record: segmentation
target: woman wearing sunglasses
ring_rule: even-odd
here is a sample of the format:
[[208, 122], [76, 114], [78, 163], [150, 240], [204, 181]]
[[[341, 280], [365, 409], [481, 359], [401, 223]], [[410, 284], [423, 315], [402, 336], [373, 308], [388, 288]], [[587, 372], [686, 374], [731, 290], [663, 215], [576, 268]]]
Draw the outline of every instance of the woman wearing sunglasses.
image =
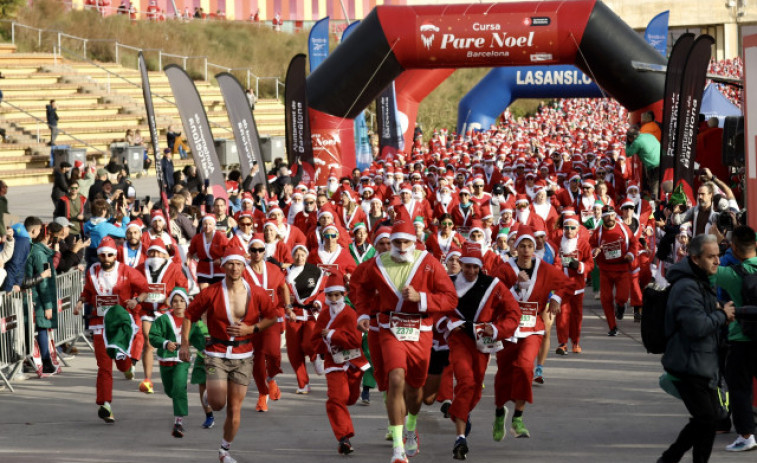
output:
[[465, 240], [460, 234], [455, 231], [455, 225], [451, 214], [446, 213], [439, 216], [439, 223], [438, 232], [430, 234], [426, 242], [426, 246], [429, 252], [440, 261], [444, 262], [448, 253], [453, 248], [459, 248]]

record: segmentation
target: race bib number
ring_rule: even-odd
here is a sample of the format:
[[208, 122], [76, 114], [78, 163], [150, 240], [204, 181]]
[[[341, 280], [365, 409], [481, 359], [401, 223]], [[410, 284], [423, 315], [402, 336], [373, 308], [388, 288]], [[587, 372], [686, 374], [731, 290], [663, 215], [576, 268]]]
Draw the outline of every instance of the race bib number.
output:
[[622, 255], [622, 245], [621, 241], [617, 241], [605, 244], [603, 248], [604, 257], [608, 260], [612, 260], [620, 258]]
[[519, 325], [520, 328], [534, 328], [536, 325], [538, 313], [538, 302], [519, 302], [521, 313], [521, 317]]
[[103, 317], [106, 311], [111, 307], [119, 304], [119, 295], [113, 295], [105, 296], [98, 295], [96, 298], [96, 308], [98, 317]]
[[339, 349], [332, 349], [331, 355], [334, 362], [338, 364], [341, 364], [347, 361], [355, 359], [361, 356], [361, 348], [356, 348], [354, 349], [349, 349], [345, 350]]
[[338, 264], [318, 264], [317, 267], [321, 269], [325, 272], [329, 274], [334, 274], [338, 273], [338, 268], [339, 270]]
[[402, 341], [419, 341], [420, 337], [421, 318], [409, 318], [393, 315], [390, 319], [390, 330], [397, 340]]
[[153, 283], [148, 285], [148, 291], [147, 296], [145, 300], [146, 302], [159, 304], [164, 302], [166, 300], [165, 289], [165, 283]]
[[476, 345], [478, 350], [483, 353], [493, 353], [503, 349], [504, 347], [501, 341], [495, 340], [490, 336], [486, 335], [484, 331], [486, 324], [482, 323], [477, 323], [473, 325], [476, 338]]

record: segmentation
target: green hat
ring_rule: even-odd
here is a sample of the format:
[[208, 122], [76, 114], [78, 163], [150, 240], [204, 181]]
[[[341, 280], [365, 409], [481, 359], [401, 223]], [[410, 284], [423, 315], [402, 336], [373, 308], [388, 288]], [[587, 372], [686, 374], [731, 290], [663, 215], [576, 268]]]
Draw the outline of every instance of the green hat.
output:
[[687, 198], [683, 188], [683, 184], [679, 183], [674, 190], [669, 199], [668, 205], [672, 206], [679, 205], [687, 205]]
[[421, 216], [416, 216], [413, 222], [415, 224], [420, 224], [425, 226], [425, 221], [423, 217]]
[[509, 234], [509, 227], [502, 227], [504, 228], [500, 228], [497, 234], [499, 238], [499, 236], [503, 236], [507, 237]]
[[186, 289], [185, 288], [176, 286], [171, 292], [167, 301], [169, 305], [169, 307], [171, 303], [174, 297], [174, 296], [178, 295], [184, 299], [187, 305], [188, 306], [190, 302], [189, 297], [189, 296]]
[[604, 206], [604, 204], [600, 199], [596, 199], [598, 200], [595, 200], [594, 205], [595, 206]]
[[358, 222], [352, 227], [352, 231], [353, 233], [357, 231], [358, 229], [362, 228], [367, 230], [367, 228], [366, 224], [362, 222]]

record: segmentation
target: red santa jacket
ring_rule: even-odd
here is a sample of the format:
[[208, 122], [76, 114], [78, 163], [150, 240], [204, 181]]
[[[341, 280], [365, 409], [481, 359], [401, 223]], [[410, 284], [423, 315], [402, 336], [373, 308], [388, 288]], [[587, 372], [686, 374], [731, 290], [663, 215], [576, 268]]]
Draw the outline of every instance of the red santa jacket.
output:
[[[252, 339], [253, 335], [238, 337], [230, 337], [227, 333], [227, 329], [234, 322], [229, 301], [226, 279], [211, 285], [200, 292], [189, 305], [185, 316], [194, 323], [200, 320], [203, 314], [207, 313], [206, 322], [211, 339], [227, 341], [241, 341], [246, 343], [235, 346], [218, 343], [210, 343], [206, 346], [205, 354], [212, 357], [235, 359], [248, 358], [252, 356], [253, 346]], [[263, 318], [276, 320], [277, 316], [275, 308], [269, 295], [262, 289], [250, 284], [242, 280], [250, 295], [245, 315], [238, 322], [251, 326]]]
[[[407, 314], [432, 315], [451, 311], [457, 304], [457, 296], [453, 285], [441, 263], [426, 251], [416, 251], [416, 256], [406, 283], [397, 288], [386, 270], [384, 261], [380, 256], [365, 263], [366, 267], [361, 278], [361, 284], [355, 285], [352, 300], [356, 305], [360, 320], [379, 314], [379, 324], [389, 327], [390, 312], [399, 312]], [[401, 292], [407, 286], [411, 286], [420, 293], [420, 302], [413, 302], [403, 299]], [[421, 331], [431, 331], [433, 320], [429, 317], [422, 319]], [[386, 254], [387, 262], [391, 258]]]
[[276, 308], [279, 317], [283, 317], [285, 301], [281, 299], [280, 294], [281, 288], [286, 285], [286, 281], [285, 276], [278, 266], [270, 262], [263, 262], [263, 271], [260, 275], [254, 271], [250, 265], [246, 266], [242, 277], [251, 285], [262, 288], [268, 294]]
[[285, 231], [283, 234], [282, 238], [287, 245], [292, 249], [297, 245], [301, 245], [305, 246], [307, 244], [307, 240], [303, 230], [302, 230], [296, 226], [293, 226], [288, 224], [284, 224]]
[[487, 193], [491, 193], [494, 187], [502, 181], [503, 177], [499, 169], [495, 167], [493, 170], [491, 176], [487, 175], [485, 169], [483, 173], [485, 185], [484, 189]]
[[147, 247], [143, 246], [142, 240], [139, 243], [135, 257], [129, 258], [129, 253], [128, 242], [124, 241], [123, 245], [117, 248], [117, 261], [133, 268], [140, 268], [143, 264], [147, 256]]
[[[114, 270], [116, 274], [115, 283], [111, 287], [103, 277], [104, 273], [99, 262], [91, 266], [85, 277], [85, 283], [81, 298], [85, 300], [95, 308], [88, 327], [92, 330], [103, 330], [103, 317], [99, 316], [96, 308], [100, 305], [107, 306], [118, 304], [125, 307], [126, 301], [148, 291], [147, 282], [144, 277], [138, 270], [116, 261]], [[105, 299], [110, 296], [117, 296], [117, 300], [112, 300], [112, 304]], [[135, 313], [139, 310], [137, 306]], [[98, 300], [102, 303], [98, 305]]]
[[148, 298], [141, 304], [140, 311], [143, 320], [153, 321], [154, 317], [167, 310], [170, 305], [170, 301], [167, 298], [176, 286], [184, 288], [188, 288], [188, 281], [180, 266], [168, 260], [166, 264], [162, 269], [155, 279], [153, 279], [150, 271], [146, 264], [141, 265], [138, 269], [142, 274], [147, 282], [148, 286]]
[[628, 226], [617, 220], [615, 225], [612, 229], [608, 229], [603, 225], [596, 229], [593, 233], [590, 239], [590, 244], [593, 249], [600, 249], [599, 253], [596, 257], [596, 265], [603, 271], [629, 271], [633, 268], [633, 263], [626, 262], [625, 258], [628, 254], [635, 259], [638, 252], [638, 242]]
[[336, 211], [345, 229], [351, 231], [354, 225], [361, 222], [365, 223], [367, 219], [365, 212], [359, 205], [356, 205], [352, 213], [348, 213], [344, 207], [340, 206], [336, 206]]
[[470, 206], [467, 210], [463, 210], [459, 202], [453, 209], [451, 213], [453, 222], [454, 222], [456, 227], [470, 227], [471, 223], [474, 218], [481, 218], [480, 207], [475, 203], [471, 202]]
[[315, 211], [307, 213], [304, 210], [296, 214], [293, 225], [303, 232], [306, 235], [310, 233], [317, 225], [317, 212]]
[[557, 200], [562, 208], [569, 207], [575, 207], [577, 200], [581, 193], [580, 189], [574, 193], [568, 188], [563, 188], [555, 195]]
[[[563, 273], [570, 278], [574, 288], [574, 294], [580, 294], [584, 292], [586, 284], [587, 277], [592, 270], [594, 265], [591, 250], [588, 239], [579, 235], [575, 239], [575, 245], [563, 236], [560, 241], [559, 254], [563, 267]], [[567, 266], [569, 260], [574, 260], [578, 261], [578, 269], [572, 269]]]
[[307, 262], [317, 266], [328, 272], [331, 271], [337, 271], [343, 274], [352, 274], [355, 270], [357, 266], [354, 260], [350, 254], [348, 248], [339, 245], [335, 251], [331, 253], [326, 253], [321, 245], [311, 251], [308, 257]]
[[541, 314], [547, 307], [551, 298], [561, 304], [562, 299], [572, 294], [573, 286], [568, 277], [555, 267], [538, 258], [533, 258], [533, 270], [530, 280], [522, 286], [518, 282], [519, 269], [517, 265], [517, 258], [511, 258], [503, 264], [499, 266], [495, 275], [508, 287], [520, 307], [521, 313], [520, 325], [516, 331], [515, 337], [526, 337], [532, 334], [544, 334], [544, 324]]
[[181, 256], [178, 250], [178, 246], [175, 239], [166, 231], [163, 231], [160, 236], [154, 234], [150, 228], [142, 232], [142, 243], [145, 253], [154, 239], [160, 238], [166, 246], [172, 261], [178, 265], [182, 265]]
[[427, 250], [436, 258], [441, 261], [443, 261], [450, 249], [459, 248], [465, 240], [459, 233], [453, 232], [448, 239], [441, 238], [441, 232], [436, 232], [429, 235], [425, 243]]
[[[211, 241], [208, 243], [203, 232], [196, 234], [192, 239], [188, 251], [188, 255], [196, 255], [198, 259], [197, 270], [197, 275], [207, 278], [213, 278], [226, 275], [220, 265], [214, 265], [213, 260], [222, 258], [226, 248], [229, 244], [225, 234], [219, 231], [215, 231]], [[247, 252], [247, 248], [243, 251]]]
[[[310, 340], [313, 351], [324, 355], [325, 374], [335, 371], [346, 371], [351, 365], [364, 371], [371, 368], [362, 351], [362, 336], [357, 327], [357, 318], [355, 310], [347, 304], [337, 313], [331, 307], [321, 312], [318, 318]], [[326, 336], [321, 335], [324, 329], [329, 330]]]

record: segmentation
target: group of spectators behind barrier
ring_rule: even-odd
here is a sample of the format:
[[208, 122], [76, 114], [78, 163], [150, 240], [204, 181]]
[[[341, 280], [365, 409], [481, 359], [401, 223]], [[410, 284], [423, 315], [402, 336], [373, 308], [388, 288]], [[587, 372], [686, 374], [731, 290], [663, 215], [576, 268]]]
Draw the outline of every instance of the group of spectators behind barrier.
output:
[[[27, 359], [31, 360], [35, 335], [34, 318], [34, 308], [32, 302], [32, 291], [28, 289], [17, 292], [0, 292], [0, 383], [13, 392], [12, 381]], [[52, 331], [56, 349], [63, 344], [74, 344], [81, 340], [92, 349], [92, 345], [85, 335], [85, 326], [83, 317], [73, 315], [73, 309], [77, 300], [83, 289], [84, 279], [84, 272], [76, 268], [61, 274], [56, 277], [58, 322], [58, 327]], [[64, 358], [59, 356], [64, 366], [68, 366]]]

